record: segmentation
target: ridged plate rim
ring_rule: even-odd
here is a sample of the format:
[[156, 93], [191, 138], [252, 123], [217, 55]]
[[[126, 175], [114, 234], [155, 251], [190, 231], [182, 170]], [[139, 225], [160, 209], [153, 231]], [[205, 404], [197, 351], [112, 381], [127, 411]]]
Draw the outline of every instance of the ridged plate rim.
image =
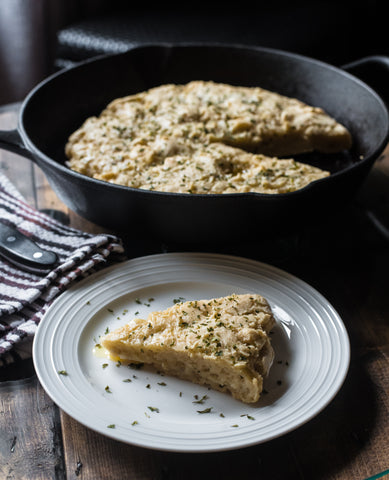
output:
[[[243, 257], [209, 253], [164, 253], [132, 259], [105, 269], [79, 282], [60, 296], [49, 309], [40, 324], [33, 343], [33, 358], [38, 379], [47, 393], [58, 406], [81, 424], [115, 440], [147, 448], [180, 452], [212, 452], [241, 448], [265, 442], [290, 432], [312, 419], [329, 404], [341, 388], [349, 368], [350, 348], [347, 331], [337, 311], [318, 291], [297, 277], [276, 267]], [[221, 393], [175, 379], [160, 378], [154, 371], [139, 371], [125, 392], [123, 385], [123, 367], [116, 369], [108, 360], [109, 368], [102, 368], [103, 360], [93, 354], [89, 332], [102, 332], [103, 325], [118, 326], [131, 319], [123, 312], [134, 315], [134, 308], [143, 308], [143, 313], [170, 306], [169, 300], [193, 294], [206, 299], [223, 294], [242, 293], [250, 290], [265, 296], [273, 309], [277, 322], [273, 340], [276, 351], [276, 359], [265, 385], [269, 393], [263, 395], [258, 405], [248, 406]], [[139, 294], [157, 294], [152, 303], [133, 304]], [[203, 405], [194, 404], [194, 395], [209, 397]], [[158, 403], [163, 406], [157, 415], [147, 407]], [[200, 415], [196, 412], [212, 405], [211, 415]], [[109, 383], [112, 394], [103, 390], [101, 382]], [[68, 375], [58, 374], [64, 369]], [[158, 387], [167, 382], [168, 387]]]

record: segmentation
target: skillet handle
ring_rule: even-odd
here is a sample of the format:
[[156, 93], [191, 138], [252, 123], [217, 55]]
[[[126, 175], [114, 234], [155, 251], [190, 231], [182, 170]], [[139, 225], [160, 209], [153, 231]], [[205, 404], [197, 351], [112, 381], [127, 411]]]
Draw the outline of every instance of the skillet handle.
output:
[[379, 94], [388, 107], [389, 103], [389, 91], [388, 87], [389, 77], [389, 57], [382, 55], [373, 55], [375, 56], [370, 56], [354, 61], [341, 67], [345, 70], [359, 78], [370, 86]]
[[[365, 212], [367, 218], [381, 235], [387, 240], [389, 240], [389, 227], [387, 201], [388, 182], [389, 178], [386, 173], [378, 169], [373, 169], [366, 182], [366, 187], [363, 187], [359, 193], [358, 202]], [[389, 57], [383, 56], [369, 56], [343, 66], [343, 69], [356, 76], [373, 88], [381, 97], [388, 108], [389, 104], [389, 90], [387, 86], [389, 81]]]
[[27, 149], [19, 132], [16, 128], [13, 130], [0, 130], [0, 149], [4, 149], [28, 158], [34, 160], [33, 154]]

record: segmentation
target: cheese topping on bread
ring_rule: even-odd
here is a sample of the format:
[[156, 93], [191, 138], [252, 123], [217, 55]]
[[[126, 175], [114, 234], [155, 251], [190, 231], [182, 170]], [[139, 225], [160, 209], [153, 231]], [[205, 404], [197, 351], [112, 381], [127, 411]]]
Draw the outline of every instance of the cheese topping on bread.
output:
[[[253, 191], [263, 193], [283, 193], [301, 188], [312, 181], [328, 175], [325, 171], [294, 162], [300, 169], [280, 190], [270, 174], [267, 181], [271, 186], [270, 191], [262, 187], [262, 180], [256, 180], [258, 161], [267, 164], [265, 176], [273, 171], [271, 164], [277, 162], [275, 170], [282, 172], [285, 178], [289, 178], [289, 165], [274, 157], [289, 157], [297, 154], [314, 151], [329, 153], [350, 149], [351, 136], [347, 129], [319, 108], [310, 106], [298, 100], [256, 87], [244, 87], [204, 81], [194, 81], [184, 85], [162, 85], [140, 93], [115, 100], [97, 117], [91, 117], [70, 137], [66, 147], [69, 167], [83, 174], [102, 180], [141, 189], [187, 193], [227, 193]], [[219, 161], [214, 155], [219, 155], [226, 151], [239, 167], [243, 155], [247, 182], [239, 182], [214, 170]], [[194, 187], [187, 178], [193, 178], [194, 173]], [[210, 159], [204, 163], [200, 160], [205, 157]], [[304, 178], [300, 181], [295, 180], [296, 176]]]
[[163, 311], [152, 312], [147, 319], [136, 319], [104, 336], [100, 343], [113, 357], [129, 363], [137, 362], [150, 364], [167, 374], [199, 384], [207, 385], [218, 391], [230, 392], [234, 398], [247, 403], [257, 402], [263, 389], [263, 379], [268, 373], [273, 361], [274, 353], [270, 340], [269, 334], [275, 323], [275, 320], [267, 300], [258, 294], [234, 294], [225, 297], [179, 303]]

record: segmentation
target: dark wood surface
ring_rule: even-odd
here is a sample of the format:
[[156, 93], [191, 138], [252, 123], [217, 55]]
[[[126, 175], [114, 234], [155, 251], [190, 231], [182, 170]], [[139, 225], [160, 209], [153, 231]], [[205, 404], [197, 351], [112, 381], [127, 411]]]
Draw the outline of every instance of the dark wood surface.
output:
[[[268, 443], [233, 451], [204, 454], [169, 453], [140, 448], [111, 440], [86, 428], [63, 412], [52, 402], [39, 383], [30, 359], [0, 368], [0, 479], [30, 480], [37, 479], [86, 479], [95, 480], [142, 479], [175, 479], [295, 479], [356, 480], [389, 477], [389, 155], [388, 148], [377, 162], [356, 199], [332, 217], [293, 235], [268, 241], [257, 240], [244, 245], [222, 246], [211, 251], [241, 255], [271, 263], [292, 273], [309, 283], [325, 296], [340, 314], [348, 331], [351, 344], [351, 366], [344, 385], [331, 403], [312, 420], [298, 429]], [[37, 208], [54, 210], [73, 226], [91, 232], [103, 231], [100, 227], [90, 224], [71, 212], [60, 202], [47, 183], [43, 172], [30, 161], [9, 152], [0, 151], [0, 171], [4, 172], [31, 204]], [[137, 245], [130, 239], [124, 239], [129, 258], [141, 254], [176, 250], [178, 246], [162, 245]], [[18, 104], [0, 108], [0, 129], [11, 129], [16, 125]]]

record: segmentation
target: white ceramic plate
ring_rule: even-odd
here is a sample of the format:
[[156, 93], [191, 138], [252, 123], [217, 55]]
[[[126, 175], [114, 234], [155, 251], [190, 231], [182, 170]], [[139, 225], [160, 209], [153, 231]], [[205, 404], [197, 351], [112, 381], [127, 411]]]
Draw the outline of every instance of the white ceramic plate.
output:
[[[267, 441], [292, 431], [317, 415], [336, 395], [347, 374], [350, 352], [347, 332], [338, 314], [322, 295], [301, 280], [274, 267], [244, 258], [225, 255], [193, 253], [168, 253], [139, 258], [105, 269], [82, 281], [61, 295], [53, 304], [40, 324], [34, 341], [33, 356], [38, 377], [43, 387], [56, 404], [72, 417], [86, 426], [111, 438], [139, 446], [162, 450], [187, 452], [220, 451], [244, 447]], [[277, 321], [272, 337], [276, 357], [269, 376], [265, 382], [265, 392], [258, 403], [253, 405], [243, 404], [229, 396], [185, 381], [165, 376], [150, 368], [136, 369], [117, 364], [102, 356], [95, 346], [108, 327], [110, 331], [137, 316], [146, 316], [150, 311], [164, 309], [174, 304], [174, 300], [204, 299], [248, 292], [261, 294], [269, 301]]]

